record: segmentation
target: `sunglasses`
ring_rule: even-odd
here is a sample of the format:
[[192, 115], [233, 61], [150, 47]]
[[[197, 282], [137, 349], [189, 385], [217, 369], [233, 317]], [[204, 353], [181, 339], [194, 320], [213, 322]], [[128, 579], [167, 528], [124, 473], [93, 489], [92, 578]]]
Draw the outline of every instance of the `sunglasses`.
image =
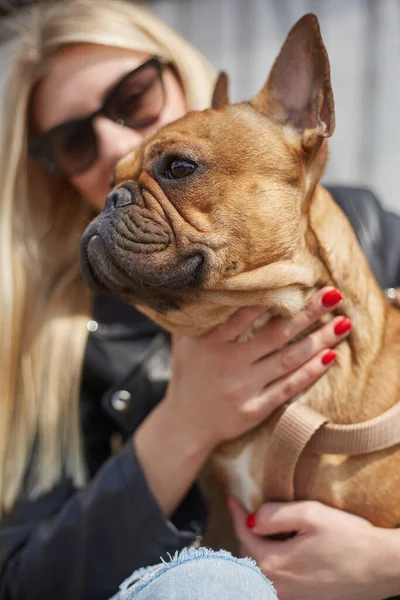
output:
[[156, 123], [164, 107], [165, 101], [165, 93], [162, 78], [162, 70], [164, 63], [159, 58], [153, 57], [120, 79], [107, 95], [101, 107], [87, 117], [64, 122], [48, 131], [38, 135], [31, 140], [28, 145], [29, 154], [48, 170], [64, 177], [69, 177], [85, 171], [91, 167], [97, 160], [99, 152], [99, 147], [93, 121], [98, 115], [103, 115], [114, 122], [122, 126], [137, 130], [142, 130]]

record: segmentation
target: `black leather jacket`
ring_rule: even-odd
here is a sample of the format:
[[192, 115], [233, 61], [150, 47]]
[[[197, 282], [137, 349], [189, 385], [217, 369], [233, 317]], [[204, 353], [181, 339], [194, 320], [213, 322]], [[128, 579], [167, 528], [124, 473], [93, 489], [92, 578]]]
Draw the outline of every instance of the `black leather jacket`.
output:
[[[150, 492], [134, 453], [131, 436], [136, 427], [163, 396], [169, 376], [169, 337], [155, 325], [133, 309], [110, 297], [99, 297], [89, 329], [96, 329], [89, 336], [83, 375], [81, 408], [86, 457], [92, 482], [84, 489], [78, 492], [68, 480], [63, 480], [50, 492], [31, 502], [22, 497], [13, 511], [0, 524], [0, 600], [12, 599], [105, 600], [115, 593], [120, 582], [136, 568], [159, 562], [160, 557], [190, 544], [203, 529], [206, 521], [206, 508], [198, 490], [194, 486], [171, 520], [166, 519]], [[330, 188], [336, 200], [349, 216], [380, 285], [385, 287], [400, 286], [400, 218], [382, 210], [374, 196], [369, 191], [335, 187]], [[111, 448], [122, 442], [127, 442], [113, 455]]]

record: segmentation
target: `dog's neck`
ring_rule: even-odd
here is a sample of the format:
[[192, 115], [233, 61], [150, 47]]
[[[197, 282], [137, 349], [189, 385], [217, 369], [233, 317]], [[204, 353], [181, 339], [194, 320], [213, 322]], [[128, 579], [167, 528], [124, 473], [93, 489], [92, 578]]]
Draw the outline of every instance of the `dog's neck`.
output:
[[[350, 318], [353, 326], [350, 337], [339, 345], [337, 363], [331, 368], [326, 377], [322, 378], [306, 395], [305, 400], [316, 409], [328, 408], [331, 413], [329, 417], [334, 421], [340, 423], [361, 421], [375, 416], [392, 405], [400, 398], [393, 398], [390, 394], [382, 393], [383, 382], [374, 377], [375, 371], [379, 372], [379, 362], [385, 359], [384, 340], [391, 333], [387, 331], [387, 318], [388, 310], [382, 293], [375, 279], [372, 275], [366, 259], [357, 241], [352, 227], [326, 190], [319, 185], [315, 189], [309, 208], [307, 243], [309, 250], [318, 265], [320, 276], [317, 287], [332, 285], [339, 289], [344, 299], [337, 312]], [[374, 402], [367, 401], [374, 395]]]
[[353, 342], [362, 349], [363, 344], [367, 344], [370, 352], [375, 345], [379, 348], [380, 344], [378, 340], [383, 331], [386, 307], [381, 289], [373, 276], [366, 258], [358, 242], [354, 231], [346, 216], [333, 200], [328, 191], [319, 184], [315, 189], [309, 208], [309, 216], [308, 243], [311, 253], [315, 253], [315, 260], [320, 263], [320, 272], [321, 280], [317, 283], [324, 285], [332, 285], [339, 289], [344, 298], [339, 310], [351, 319], [354, 326], [352, 334]]

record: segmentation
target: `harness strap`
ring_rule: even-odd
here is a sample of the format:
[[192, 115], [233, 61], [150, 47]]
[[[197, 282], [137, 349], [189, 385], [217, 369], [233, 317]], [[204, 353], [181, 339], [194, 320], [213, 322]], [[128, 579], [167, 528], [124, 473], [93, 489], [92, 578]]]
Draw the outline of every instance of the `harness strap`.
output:
[[265, 487], [268, 500], [290, 501], [294, 499], [294, 480], [297, 463], [305, 447], [313, 436], [326, 421], [324, 416], [307, 406], [295, 401], [286, 407], [274, 429], [268, 447], [266, 465], [264, 476]]
[[[264, 481], [265, 485], [266, 497], [270, 500], [289, 501], [295, 499], [295, 477], [298, 460], [307, 446], [307, 455], [311, 453], [318, 455], [324, 454], [357, 455], [375, 452], [400, 444], [400, 427], [398, 421], [400, 414], [400, 402], [378, 416], [362, 423], [346, 425], [340, 425], [328, 423], [325, 417], [310, 407], [295, 401], [285, 408], [274, 429], [268, 446]], [[299, 486], [304, 488], [305, 483], [301, 481]], [[311, 475], [302, 469], [304, 475]], [[318, 464], [317, 460], [309, 464]]]
[[331, 424], [326, 424], [311, 440], [308, 448], [312, 451], [321, 454], [359, 455], [379, 451], [400, 444], [400, 427], [398, 419], [400, 416], [400, 401], [385, 412], [370, 420], [356, 424], [343, 425]]

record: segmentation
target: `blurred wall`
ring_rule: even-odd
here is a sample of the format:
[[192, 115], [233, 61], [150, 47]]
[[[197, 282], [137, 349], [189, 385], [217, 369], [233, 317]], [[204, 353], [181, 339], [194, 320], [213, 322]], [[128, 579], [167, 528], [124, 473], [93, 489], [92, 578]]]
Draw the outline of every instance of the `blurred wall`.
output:
[[329, 166], [325, 177], [325, 181], [358, 184], [370, 187], [378, 194], [384, 205], [400, 213], [400, 0], [151, 0], [143, 2], [203, 52], [217, 69], [224, 69], [229, 73], [231, 81], [231, 99], [236, 101], [249, 99], [262, 84], [287, 33], [296, 20], [308, 11], [318, 15], [323, 36], [330, 58], [336, 109], [336, 130], [330, 144], [331, 151]]

